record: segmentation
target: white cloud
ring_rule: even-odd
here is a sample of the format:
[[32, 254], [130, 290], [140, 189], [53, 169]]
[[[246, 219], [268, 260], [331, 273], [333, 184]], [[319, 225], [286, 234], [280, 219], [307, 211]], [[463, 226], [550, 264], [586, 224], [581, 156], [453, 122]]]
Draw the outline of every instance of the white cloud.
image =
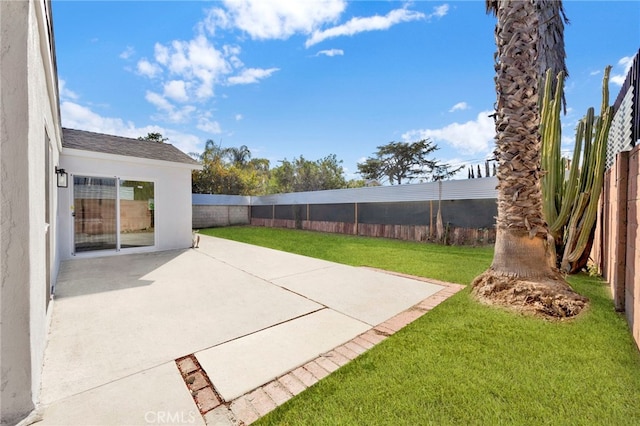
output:
[[147, 101], [155, 106], [159, 109], [167, 112], [173, 110], [173, 105], [165, 98], [161, 95], [147, 90], [145, 97]]
[[205, 116], [199, 118], [197, 126], [198, 129], [204, 132], [215, 134], [219, 134], [222, 133], [221, 127], [219, 123]]
[[135, 54], [135, 49], [131, 46], [127, 46], [125, 50], [118, 56], [123, 59], [128, 59]]
[[[148, 78], [154, 78], [157, 85], [146, 92], [145, 99], [159, 111], [153, 119], [174, 122], [185, 122], [196, 116], [196, 106], [215, 96], [215, 87], [219, 84], [236, 85], [257, 83], [275, 73], [279, 68], [246, 67], [240, 57], [242, 50], [239, 45], [229, 44], [218, 47], [206, 35], [214, 35], [221, 29], [238, 28], [256, 39], [285, 38], [296, 33], [309, 34], [323, 24], [335, 22], [346, 7], [346, 0], [319, 0], [309, 1], [271, 0], [267, 2], [260, 0], [223, 0], [223, 6], [208, 9], [204, 17], [195, 27], [195, 36], [190, 40], [174, 40], [167, 43], [155, 43], [153, 60], [143, 58], [137, 62], [137, 73]], [[220, 123], [208, 118], [197, 120], [197, 127], [211, 133], [220, 133]], [[338, 49], [323, 51], [328, 56], [343, 54]], [[175, 103], [192, 103], [181, 107]], [[132, 49], [124, 55], [134, 54]]]
[[[204, 148], [204, 144], [198, 136], [165, 128], [163, 130], [158, 132], [163, 134], [163, 136], [168, 138], [170, 143], [185, 153], [201, 153]], [[144, 135], [148, 134], [150, 132], [146, 131]]]
[[[218, 29], [227, 29], [233, 26], [240, 27], [238, 23], [249, 17], [260, 16], [270, 22], [268, 18], [276, 15], [283, 26], [278, 31], [287, 31], [304, 27], [303, 22], [313, 22], [312, 27], [318, 22], [325, 22], [328, 11], [333, 10], [332, 5], [341, 4], [344, 10], [344, 0], [327, 0], [308, 2], [291, 2], [284, 0], [278, 0], [266, 2], [249, 0], [228, 0], [223, 3], [228, 9], [217, 7], [207, 10], [204, 18], [195, 27], [195, 36], [190, 40], [174, 40], [167, 43], [154, 43], [154, 60], [143, 59], [138, 62], [137, 71], [144, 76], [157, 79], [157, 86], [146, 94], [146, 99], [171, 121], [181, 122], [190, 118], [196, 107], [190, 106], [176, 107], [172, 102], [200, 104], [215, 96], [215, 90], [217, 84], [227, 84], [231, 85], [256, 83], [274, 73], [279, 68], [246, 68], [240, 57], [242, 50], [239, 45], [228, 44], [218, 47], [207, 38], [207, 34], [214, 35]], [[265, 21], [252, 22], [252, 28], [256, 30], [265, 25]]]
[[444, 4], [433, 8], [435, 9], [433, 13], [429, 15], [429, 18], [434, 17], [440, 18], [445, 16], [448, 12], [449, 8], [449, 4]]
[[119, 118], [105, 117], [99, 115], [88, 108], [73, 102], [67, 101], [61, 103], [61, 109], [62, 123], [64, 127], [112, 135], [135, 138], [156, 132], [161, 134], [169, 139], [169, 143], [186, 153], [193, 152], [201, 152], [203, 148], [203, 143], [198, 136], [187, 133], [180, 132], [164, 127], [153, 125], [138, 127], [131, 121], [125, 121]]
[[479, 113], [475, 120], [464, 123], [453, 123], [439, 129], [426, 129], [412, 130], [403, 134], [402, 138], [407, 141], [429, 138], [437, 142], [444, 142], [456, 149], [461, 153], [466, 154], [472, 154], [483, 153], [490, 149], [493, 143], [495, 134], [495, 128], [493, 118], [489, 117], [494, 111], [484, 111]]
[[224, 17], [236, 27], [250, 35], [254, 39], [285, 39], [296, 33], [309, 34], [323, 24], [335, 22], [346, 8], [346, 0], [321, 0], [307, 1], [285, 0], [225, 0], [224, 4], [227, 9]]
[[626, 75], [622, 74], [615, 74], [610, 77], [610, 82], [616, 85], [621, 86], [623, 85], [626, 78]]
[[241, 48], [236, 45], [224, 45], [223, 48], [224, 55], [228, 60], [234, 68], [240, 68], [244, 66], [243, 62], [238, 58], [241, 52]]
[[229, 28], [230, 24], [229, 17], [227, 13], [223, 9], [214, 7], [208, 10], [204, 19], [197, 26], [199, 31], [208, 33], [208, 34], [214, 36], [217, 28], [224, 29]]
[[631, 68], [633, 64], [634, 57], [630, 56], [627, 56], [622, 58], [618, 61], [618, 65], [623, 66], [626, 74]]
[[222, 51], [216, 49], [213, 45], [203, 34], [199, 34], [194, 39], [187, 41], [174, 40], [167, 45], [156, 43], [154, 47], [155, 64], [145, 59], [138, 62], [138, 72], [148, 77], [153, 77], [162, 75], [164, 67], [174, 79], [162, 82], [162, 95], [148, 91], [145, 99], [165, 114], [166, 118], [174, 122], [181, 122], [188, 120], [195, 107], [189, 105], [178, 109], [170, 103], [169, 99], [178, 102], [186, 102], [191, 99], [206, 100], [214, 96], [214, 85], [222, 80], [222, 76], [231, 72], [233, 68], [225, 58], [227, 55], [237, 65], [242, 63], [237, 57], [241, 49], [236, 46], [225, 46]]
[[331, 57], [336, 56], [343, 56], [345, 52], [341, 49], [330, 49], [328, 50], [322, 50], [318, 52], [315, 56], [318, 56], [323, 55]]
[[79, 96], [74, 92], [67, 88], [66, 83], [66, 81], [62, 79], [58, 79], [59, 93], [62, 100], [68, 99], [75, 100], [79, 99]]
[[234, 117], [236, 121], [240, 121], [244, 118], [242, 114], [236, 114]]
[[156, 61], [161, 64], [166, 66], [168, 64], [169, 58], [169, 48], [157, 42], [154, 46], [154, 56]]
[[465, 110], [469, 108], [468, 104], [465, 102], [460, 102], [456, 104], [449, 110], [449, 112], [453, 112], [461, 110]]
[[[225, 52], [216, 49], [204, 35], [200, 34], [190, 41], [183, 41], [175, 40], [167, 46], [159, 44], [155, 44], [155, 58], [157, 62], [156, 67], [165, 66], [171, 74], [179, 77], [185, 81], [185, 97], [194, 96], [200, 99], [208, 99], [214, 95], [214, 84], [220, 81], [222, 76], [231, 72], [232, 68], [230, 64], [225, 58]], [[239, 52], [239, 48], [227, 48], [227, 54], [232, 55], [235, 62], [240, 61], [234, 56]], [[194, 89], [189, 93], [190, 88]]]
[[162, 115], [155, 118], [159, 120], [167, 120], [176, 123], [182, 123], [188, 121], [191, 116], [196, 109], [194, 106], [186, 105], [180, 108], [177, 108], [172, 104], [163, 96], [155, 92], [147, 91], [145, 99], [163, 113]]
[[64, 127], [117, 135], [123, 135], [123, 130], [127, 130], [132, 127], [132, 123], [123, 120], [118, 118], [113, 118], [103, 117], [95, 113], [89, 109], [76, 103], [64, 100], [61, 104], [61, 111], [62, 123]]
[[307, 48], [328, 39], [343, 36], [351, 36], [362, 32], [388, 29], [392, 26], [404, 22], [413, 21], [426, 18], [426, 15], [420, 12], [411, 11], [406, 9], [397, 9], [390, 11], [386, 16], [358, 17], [353, 18], [344, 24], [324, 30], [315, 30], [305, 44]]
[[228, 78], [228, 84], [232, 85], [243, 84], [250, 84], [259, 82], [260, 80], [268, 77], [275, 72], [279, 70], [278, 68], [262, 69], [254, 68], [250, 68], [242, 71], [240, 75], [234, 76]]
[[610, 80], [613, 83], [617, 85], [622, 86], [631, 67], [633, 63], [633, 57], [628, 56], [621, 58], [618, 62], [618, 66], [623, 68], [623, 71], [616, 73], [611, 75]]
[[147, 77], [152, 78], [162, 73], [162, 69], [158, 65], [150, 62], [146, 59], [141, 59], [137, 65], [137, 69], [138, 73]]
[[164, 84], [164, 96], [179, 102], [185, 102], [188, 100], [187, 91], [187, 84], [182, 80], [172, 80]]
[[205, 36], [199, 36], [189, 42], [188, 47], [188, 58], [190, 66], [197, 74], [197, 69], [202, 69], [210, 71], [214, 73], [224, 73], [229, 72], [229, 65], [224, 58], [222, 52], [218, 51], [209, 41]]
[[167, 117], [170, 122], [179, 123], [183, 123], [188, 121], [192, 115], [197, 109], [191, 105], [187, 105], [180, 108], [177, 108], [171, 111], [171, 112]]

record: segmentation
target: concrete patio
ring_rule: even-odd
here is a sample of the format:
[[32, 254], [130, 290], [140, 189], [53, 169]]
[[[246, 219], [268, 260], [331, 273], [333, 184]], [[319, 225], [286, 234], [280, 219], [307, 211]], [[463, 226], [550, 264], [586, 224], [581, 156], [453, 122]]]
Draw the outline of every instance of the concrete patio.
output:
[[419, 316], [461, 288], [362, 268], [357, 268], [202, 235], [199, 248], [65, 261], [59, 275], [44, 366], [41, 395], [40, 424], [78, 425], [199, 424], [247, 424], [274, 408]]

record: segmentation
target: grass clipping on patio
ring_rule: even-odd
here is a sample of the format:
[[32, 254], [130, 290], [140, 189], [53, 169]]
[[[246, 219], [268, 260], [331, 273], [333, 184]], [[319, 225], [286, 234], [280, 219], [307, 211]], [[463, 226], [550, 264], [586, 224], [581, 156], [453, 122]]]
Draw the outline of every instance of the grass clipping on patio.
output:
[[504, 307], [510, 310], [547, 319], [563, 319], [578, 316], [588, 305], [589, 299], [575, 292], [559, 273], [549, 276], [538, 277], [534, 279], [511, 277], [498, 274], [490, 269], [475, 279], [471, 284], [473, 296], [482, 303]]

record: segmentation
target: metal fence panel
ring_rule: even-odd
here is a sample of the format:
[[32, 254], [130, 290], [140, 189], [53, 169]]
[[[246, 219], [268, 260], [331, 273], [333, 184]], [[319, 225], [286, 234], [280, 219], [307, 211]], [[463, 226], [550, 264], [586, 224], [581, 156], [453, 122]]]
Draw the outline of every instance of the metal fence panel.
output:
[[269, 205], [264, 205], [266, 206], [251, 206], [251, 213], [250, 211], [251, 218], [268, 219], [272, 219], [273, 217], [273, 207]]
[[347, 203], [345, 204], [315, 204], [309, 205], [309, 220], [314, 221], [343, 222], [355, 223], [355, 203]]
[[275, 205], [274, 211], [275, 215], [274, 219], [295, 220], [297, 221], [306, 219], [306, 206], [302, 205]]
[[388, 202], [380, 203], [366, 203], [358, 204], [358, 222], [365, 224], [384, 224], [407, 225], [429, 225], [430, 219], [430, 215], [429, 202], [400, 202], [392, 203]]
[[459, 228], [493, 228], [495, 225], [495, 218], [497, 215], [497, 204], [495, 200], [486, 200], [448, 200], [442, 202], [442, 216], [443, 224]]
[[[436, 224], [438, 205], [437, 201], [421, 202], [379, 203], [368, 203], [358, 204], [358, 222], [366, 224], [422, 225], [426, 226]], [[441, 212], [443, 224], [463, 228], [490, 228], [494, 226], [497, 213], [497, 206], [495, 200], [446, 200], [441, 202]]]

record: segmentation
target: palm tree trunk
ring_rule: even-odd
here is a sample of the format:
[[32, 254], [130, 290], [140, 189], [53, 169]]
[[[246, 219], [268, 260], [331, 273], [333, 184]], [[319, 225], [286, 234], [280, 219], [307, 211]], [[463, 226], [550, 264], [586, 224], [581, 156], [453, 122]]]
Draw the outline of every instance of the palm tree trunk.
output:
[[[553, 273], [547, 264], [545, 243], [548, 231], [542, 212], [542, 196], [540, 184], [540, 145], [538, 100], [537, 39], [538, 15], [533, 1], [502, 1], [497, 11], [498, 23], [495, 34], [499, 53], [496, 65], [496, 89], [498, 96], [496, 116], [496, 147], [495, 154], [498, 161], [498, 211], [497, 226], [499, 235], [493, 267], [497, 272], [524, 277], [544, 276]], [[512, 258], [522, 252], [518, 263]]]
[[496, 136], [495, 155], [498, 161], [498, 203], [497, 230], [494, 257], [491, 268], [472, 282], [474, 295], [481, 300], [490, 303], [496, 303], [549, 316], [571, 316], [577, 314], [586, 304], [586, 299], [574, 293], [555, 268], [555, 257], [552, 243], [548, 242], [549, 235], [542, 211], [542, 196], [540, 184], [540, 148], [538, 94], [538, 52], [539, 8], [549, 2], [534, 0], [500, 0], [487, 2], [488, 7], [493, 7], [498, 20], [495, 31], [495, 38], [498, 51], [495, 64], [497, 101], [495, 118]]

